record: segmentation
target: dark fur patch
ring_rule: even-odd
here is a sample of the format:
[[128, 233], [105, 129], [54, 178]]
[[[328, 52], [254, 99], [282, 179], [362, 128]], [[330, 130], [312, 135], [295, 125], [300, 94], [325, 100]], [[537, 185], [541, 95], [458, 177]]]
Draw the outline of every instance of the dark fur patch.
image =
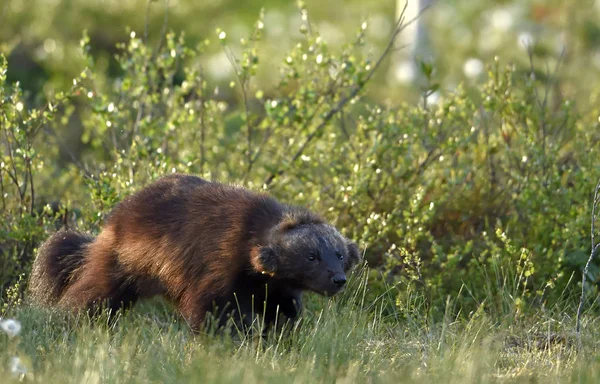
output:
[[74, 271], [83, 264], [85, 256], [85, 246], [93, 241], [93, 237], [79, 232], [68, 230], [61, 230], [52, 235], [40, 248], [32, 267], [32, 272], [28, 286], [31, 299], [36, 303], [44, 305], [52, 305], [56, 303], [69, 283]]

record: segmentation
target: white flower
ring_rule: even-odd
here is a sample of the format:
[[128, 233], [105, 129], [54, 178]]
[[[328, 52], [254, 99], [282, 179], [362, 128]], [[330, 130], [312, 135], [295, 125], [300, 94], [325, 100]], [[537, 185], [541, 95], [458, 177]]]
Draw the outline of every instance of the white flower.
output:
[[514, 16], [512, 12], [508, 9], [497, 9], [492, 12], [491, 17], [491, 23], [494, 28], [502, 32], [506, 32], [511, 28], [514, 23]]
[[534, 36], [531, 33], [527, 32], [521, 32], [518, 37], [518, 42], [520, 47], [524, 49], [526, 49], [533, 45], [535, 42]]
[[23, 375], [27, 374], [27, 369], [23, 363], [21, 361], [19, 357], [12, 357], [10, 363], [10, 370], [13, 375]]
[[436, 91], [426, 96], [427, 104], [432, 105], [436, 105], [439, 103], [440, 99], [440, 95], [438, 91]]
[[43, 46], [45, 52], [50, 54], [51, 53], [55, 51], [56, 47], [56, 41], [52, 39], [49, 38], [44, 41]]
[[0, 327], [10, 338], [14, 337], [19, 334], [19, 333], [21, 329], [21, 325], [19, 321], [12, 319], [6, 319], [1, 321], [0, 322]]
[[394, 74], [396, 81], [405, 84], [412, 82], [416, 76], [416, 71], [415, 64], [408, 60], [406, 60], [399, 63], [396, 67]]
[[470, 59], [466, 60], [463, 66], [463, 71], [465, 75], [469, 78], [475, 78], [479, 76], [483, 71], [484, 69], [484, 65], [482, 61], [476, 58], [468, 58]]

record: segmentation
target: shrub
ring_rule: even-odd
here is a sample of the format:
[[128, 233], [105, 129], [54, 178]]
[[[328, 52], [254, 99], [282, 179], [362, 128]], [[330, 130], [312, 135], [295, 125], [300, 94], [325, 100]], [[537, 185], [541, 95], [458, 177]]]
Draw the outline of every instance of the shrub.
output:
[[[321, 37], [304, 27], [305, 38], [290, 51], [279, 68], [276, 86], [269, 90], [257, 89], [253, 79], [262, 62], [256, 45], [266, 24], [259, 18], [251, 37], [234, 46], [220, 29], [215, 38], [229, 56], [236, 73], [229, 90], [218, 86], [203, 74], [203, 52], [211, 42], [206, 40], [191, 48], [180, 35], [168, 32], [152, 45], [130, 30], [129, 39], [117, 47], [118, 78], [111, 80], [93, 60], [87, 35], [81, 40], [82, 56], [88, 65], [73, 82], [73, 87], [38, 109], [24, 104], [18, 85], [6, 83], [6, 62], [2, 60], [0, 84], [3, 155], [1, 174], [3, 221], [0, 237], [3, 288], [15, 283], [20, 274], [26, 274], [37, 246], [57, 225], [72, 225], [94, 232], [116, 202], [162, 174], [175, 171], [196, 173], [204, 177], [269, 191], [283, 200], [312, 206], [362, 245], [371, 268], [370, 298], [384, 294], [388, 283], [424, 291], [434, 305], [450, 294], [460, 292], [464, 309], [474, 309], [487, 301], [493, 310], [558, 300], [573, 274], [582, 270], [588, 250], [587, 236], [591, 182], [600, 176], [591, 156], [598, 148], [596, 113], [583, 114], [557, 92], [557, 76], [538, 76], [534, 66], [527, 70], [495, 60], [487, 66], [487, 80], [478, 87], [459, 86], [453, 93], [441, 91], [433, 66], [422, 62], [421, 71], [426, 80], [420, 105], [374, 103], [365, 97], [364, 88], [381, 61], [364, 53], [366, 23], [358, 29], [354, 38], [340, 49], [332, 49]], [[69, 124], [78, 125], [83, 149], [75, 153], [62, 133]], [[224, 92], [238, 92], [241, 103], [233, 106], [222, 97]], [[443, 98], [434, 104], [429, 95], [441, 92]], [[595, 267], [590, 280], [595, 283], [599, 271]], [[399, 290], [397, 302], [401, 303], [404, 295]], [[60, 163], [61, 154], [71, 161]]]

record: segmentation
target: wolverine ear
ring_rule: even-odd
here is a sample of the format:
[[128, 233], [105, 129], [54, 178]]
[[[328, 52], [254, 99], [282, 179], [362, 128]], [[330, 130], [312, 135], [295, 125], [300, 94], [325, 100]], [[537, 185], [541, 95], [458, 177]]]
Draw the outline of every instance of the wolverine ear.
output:
[[277, 258], [275, 252], [271, 247], [267, 246], [262, 246], [254, 249], [251, 256], [251, 262], [255, 270], [264, 274], [272, 275], [276, 272], [277, 268]]
[[347, 239], [346, 240], [346, 245], [348, 252], [348, 257], [346, 265], [347, 269], [351, 269], [351, 268], [362, 260], [362, 256], [361, 255], [358, 247], [357, 244]]

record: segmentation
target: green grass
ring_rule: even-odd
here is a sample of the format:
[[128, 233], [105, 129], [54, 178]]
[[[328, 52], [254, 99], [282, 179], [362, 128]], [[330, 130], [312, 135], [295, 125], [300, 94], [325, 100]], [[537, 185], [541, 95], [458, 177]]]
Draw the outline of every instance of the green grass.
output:
[[[596, 357], [597, 347], [598, 333], [597, 318], [584, 317], [583, 343], [580, 350], [574, 334], [574, 318], [572, 309], [557, 311], [550, 310], [522, 315], [517, 312], [501, 314], [487, 312], [483, 307], [473, 313], [465, 314], [455, 307], [453, 298], [448, 298], [444, 320], [433, 321], [420, 294], [404, 290], [404, 299], [397, 303], [387, 294], [371, 302], [365, 301], [367, 287], [361, 273], [341, 296], [332, 299], [310, 296], [301, 324], [285, 335], [271, 333], [265, 342], [249, 337], [234, 341], [225, 337], [205, 335], [193, 336], [168, 304], [158, 300], [142, 303], [109, 327], [101, 320], [92, 325], [85, 317], [68, 316], [22, 305], [8, 311], [8, 317], [18, 319], [22, 324], [22, 331], [14, 340], [0, 334], [0, 375], [3, 383], [17, 381], [10, 371], [10, 358], [19, 355], [29, 371], [24, 381], [44, 383], [334, 383], [378, 382], [388, 383], [555, 382], [593, 382], [600, 372], [600, 362]], [[402, 291], [402, 287], [389, 288]]]

